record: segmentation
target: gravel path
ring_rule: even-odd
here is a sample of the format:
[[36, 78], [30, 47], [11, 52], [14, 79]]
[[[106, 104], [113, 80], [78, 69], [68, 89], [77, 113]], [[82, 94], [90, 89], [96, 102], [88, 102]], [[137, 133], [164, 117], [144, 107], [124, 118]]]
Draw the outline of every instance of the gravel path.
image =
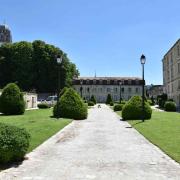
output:
[[120, 121], [118, 117], [110, 108], [103, 104], [101, 109], [97, 107], [90, 109], [88, 120], [82, 121], [74, 121], [68, 126], [67, 126], [60, 132], [47, 141], [28, 155], [29, 159], [24, 161], [20, 166], [11, 168], [0, 173], [0, 180], [20, 180], [22, 179], [27, 180], [127, 180], [162, 180], [166, 179], [173, 180], [180, 180], [180, 165], [172, 160], [155, 146], [148, 142], [145, 138], [132, 128], [128, 128], [129, 124], [126, 122]]

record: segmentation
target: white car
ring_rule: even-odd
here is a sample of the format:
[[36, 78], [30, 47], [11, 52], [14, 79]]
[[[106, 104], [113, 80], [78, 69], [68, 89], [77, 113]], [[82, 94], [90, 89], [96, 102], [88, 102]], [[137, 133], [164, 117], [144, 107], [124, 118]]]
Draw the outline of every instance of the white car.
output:
[[49, 105], [50, 106], [54, 106], [56, 104], [57, 100], [57, 96], [48, 96], [48, 98], [43, 102]]

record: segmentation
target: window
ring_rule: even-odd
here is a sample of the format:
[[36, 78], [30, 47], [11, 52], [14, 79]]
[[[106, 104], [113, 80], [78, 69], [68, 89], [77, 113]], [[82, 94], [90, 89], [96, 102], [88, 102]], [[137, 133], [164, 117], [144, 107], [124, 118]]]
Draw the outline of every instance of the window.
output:
[[121, 92], [124, 93], [124, 88], [121, 88]]
[[178, 44], [177, 49], [177, 55], [180, 56], [180, 46]]
[[131, 88], [128, 88], [128, 91], [131, 92]]
[[136, 93], [140, 92], [139, 91], [139, 88], [136, 88]]
[[178, 73], [180, 73], [180, 63], [178, 63]]
[[178, 80], [178, 90], [180, 90], [180, 80]]
[[114, 92], [117, 93], [117, 88], [114, 88]]
[[110, 92], [110, 88], [107, 88], [107, 92]]
[[174, 90], [173, 84], [172, 83], [171, 87], [172, 93]]

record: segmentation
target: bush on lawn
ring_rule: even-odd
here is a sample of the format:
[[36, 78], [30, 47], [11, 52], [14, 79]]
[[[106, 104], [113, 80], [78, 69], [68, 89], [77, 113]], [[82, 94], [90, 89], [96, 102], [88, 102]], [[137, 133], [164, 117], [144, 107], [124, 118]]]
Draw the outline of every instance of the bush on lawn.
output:
[[114, 103], [112, 102], [110, 102], [110, 106], [114, 106]]
[[124, 105], [122, 104], [118, 104], [114, 105], [114, 109], [113, 107], [114, 111], [121, 111]]
[[57, 103], [54, 107], [54, 108], [53, 112], [55, 117], [60, 117], [74, 119], [79, 119], [77, 120], [86, 119], [87, 117], [87, 107], [79, 95], [79, 94], [76, 93], [76, 91], [70, 88], [63, 94], [58, 102], [58, 110], [57, 107]]
[[90, 99], [90, 101], [92, 101], [95, 105], [96, 103], [96, 99], [94, 95], [92, 95]]
[[94, 106], [95, 105], [94, 102], [90, 101], [88, 102], [88, 106]]
[[120, 104], [126, 104], [126, 101], [124, 100], [122, 100]]
[[11, 83], [7, 85], [4, 88], [0, 97], [0, 112], [1, 112], [6, 115], [16, 115], [23, 114], [25, 111], [25, 103], [22, 92], [20, 90], [18, 86], [15, 83]]
[[164, 108], [165, 103], [167, 100], [168, 99], [167, 94], [162, 93], [164, 94], [160, 95], [157, 96], [157, 101], [160, 108]]
[[150, 106], [153, 105], [152, 100], [148, 99], [147, 102]]
[[111, 95], [112, 94], [109, 94], [107, 95], [106, 104], [111, 104], [109, 103], [113, 102]]
[[60, 98], [68, 89], [69, 88], [65, 87], [60, 91], [59, 96]]
[[8, 163], [10, 162], [22, 160], [27, 151], [29, 147], [30, 135], [25, 129], [19, 128], [15, 126], [3, 124], [4, 123], [0, 123], [0, 163]]
[[[131, 120], [142, 119], [142, 98], [139, 96], [135, 96], [131, 98], [124, 106], [122, 110], [122, 118], [125, 120]], [[149, 119], [151, 118], [152, 110], [148, 103], [146, 102], [145, 101], [144, 114], [144, 119]]]
[[45, 109], [49, 108], [49, 105], [45, 103], [41, 103], [37, 105], [39, 109]]
[[166, 101], [164, 108], [165, 108], [165, 111], [174, 112], [176, 111], [176, 104], [174, 102], [170, 101]]

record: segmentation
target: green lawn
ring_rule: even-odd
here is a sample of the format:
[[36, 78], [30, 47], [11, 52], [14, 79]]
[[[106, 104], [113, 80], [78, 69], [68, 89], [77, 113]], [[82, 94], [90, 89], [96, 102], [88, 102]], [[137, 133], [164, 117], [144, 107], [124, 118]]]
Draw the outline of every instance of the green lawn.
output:
[[[180, 113], [170, 112], [159, 112], [153, 111], [152, 117], [151, 120], [147, 120], [143, 123], [140, 123], [142, 122], [138, 120], [134, 120], [128, 121], [128, 122], [151, 142], [156, 145], [160, 148], [167, 154], [175, 160], [180, 163]], [[119, 115], [121, 115], [121, 112], [118, 112]]]
[[30, 145], [28, 152], [32, 151], [35, 148], [57, 132], [64, 127], [69, 124], [72, 120], [64, 119], [59, 119], [53, 118], [51, 117], [52, 113], [52, 109], [40, 109], [38, 110], [34, 110], [26, 111], [24, 115], [8, 116], [0, 115], [0, 122], [6, 123], [8, 124], [17, 125], [15, 126], [26, 128], [29, 133], [31, 134], [31, 138]]

